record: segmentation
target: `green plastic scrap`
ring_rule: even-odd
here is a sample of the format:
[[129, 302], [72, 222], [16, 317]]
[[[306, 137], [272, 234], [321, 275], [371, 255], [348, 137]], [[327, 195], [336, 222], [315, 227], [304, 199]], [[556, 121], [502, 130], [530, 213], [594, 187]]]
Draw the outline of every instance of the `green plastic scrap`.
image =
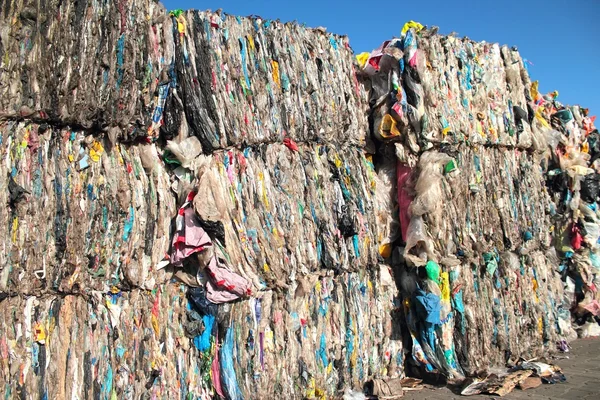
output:
[[439, 265], [435, 262], [431, 260], [427, 262], [425, 267], [428, 279], [439, 284], [440, 282], [439, 278], [440, 274], [440, 269]]
[[450, 160], [445, 166], [444, 169], [444, 173], [447, 174], [453, 172], [455, 169], [456, 171], [456, 165], [454, 160]]
[[184, 10], [180, 9], [176, 9], [169, 12], [169, 15], [177, 18], [184, 13]]
[[484, 261], [486, 265], [486, 269], [487, 273], [491, 276], [493, 276], [498, 266], [496, 258], [494, 253], [484, 253], [483, 256]]
[[179, 166], [182, 164], [181, 163], [170, 151], [166, 150], [163, 153], [163, 159], [165, 163], [171, 165], [175, 165]]

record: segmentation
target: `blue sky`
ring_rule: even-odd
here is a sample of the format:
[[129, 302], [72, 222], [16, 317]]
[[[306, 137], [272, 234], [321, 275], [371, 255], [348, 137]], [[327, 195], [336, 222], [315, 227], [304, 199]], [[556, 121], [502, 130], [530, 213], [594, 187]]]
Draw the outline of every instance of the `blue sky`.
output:
[[528, 67], [531, 77], [540, 81], [540, 90], [544, 93], [558, 89], [560, 102], [588, 107], [593, 115], [600, 115], [600, 0], [478, 0], [447, 1], [431, 0], [401, 1], [305, 0], [297, 1], [239, 0], [217, 1], [166, 0], [162, 2], [169, 9], [181, 8], [220, 9], [234, 15], [259, 15], [264, 18], [285, 21], [297, 21], [313, 27], [322, 26], [335, 33], [348, 35], [354, 52], [370, 51], [386, 39], [399, 35], [404, 22], [412, 19], [426, 25], [440, 27], [440, 32], [446, 34], [453, 31], [478, 41], [496, 42], [518, 47], [522, 56], [534, 63]]

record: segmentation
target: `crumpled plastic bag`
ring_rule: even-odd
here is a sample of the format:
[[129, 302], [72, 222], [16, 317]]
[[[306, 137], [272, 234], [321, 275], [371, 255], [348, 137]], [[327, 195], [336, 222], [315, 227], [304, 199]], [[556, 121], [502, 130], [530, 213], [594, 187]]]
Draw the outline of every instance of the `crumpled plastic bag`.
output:
[[419, 162], [419, 174], [415, 185], [415, 189], [416, 196], [411, 204], [410, 211], [411, 215], [416, 216], [420, 216], [440, 209], [440, 206], [443, 201], [442, 193], [440, 184], [443, 177], [442, 171], [444, 165], [453, 159], [446, 154], [431, 151], [423, 154]]
[[194, 136], [185, 139], [180, 142], [173, 141], [168, 141], [167, 144], [166, 149], [170, 151], [179, 161], [184, 168], [191, 168], [193, 161], [203, 152], [202, 146], [199, 140]]
[[432, 240], [427, 235], [426, 229], [422, 216], [413, 216], [410, 221], [409, 227], [408, 227], [406, 244], [404, 252], [404, 257], [412, 262], [416, 265], [425, 265], [428, 259], [435, 259]]

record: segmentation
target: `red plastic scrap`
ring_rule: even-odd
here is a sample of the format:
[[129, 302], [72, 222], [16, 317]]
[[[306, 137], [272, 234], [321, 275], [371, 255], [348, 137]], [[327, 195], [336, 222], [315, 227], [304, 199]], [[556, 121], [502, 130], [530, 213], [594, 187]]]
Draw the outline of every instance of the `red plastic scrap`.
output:
[[293, 151], [298, 151], [298, 147], [296, 143], [291, 139], [289, 138], [285, 138], [283, 141], [284, 145]]

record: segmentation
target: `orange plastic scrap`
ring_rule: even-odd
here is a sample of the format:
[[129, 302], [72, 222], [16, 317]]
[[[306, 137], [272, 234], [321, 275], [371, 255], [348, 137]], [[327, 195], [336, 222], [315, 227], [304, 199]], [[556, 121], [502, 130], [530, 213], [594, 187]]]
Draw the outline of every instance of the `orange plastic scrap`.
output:
[[589, 144], [586, 140], [586, 143], [585, 141], [581, 147], [581, 152], [585, 153], [589, 153]]

